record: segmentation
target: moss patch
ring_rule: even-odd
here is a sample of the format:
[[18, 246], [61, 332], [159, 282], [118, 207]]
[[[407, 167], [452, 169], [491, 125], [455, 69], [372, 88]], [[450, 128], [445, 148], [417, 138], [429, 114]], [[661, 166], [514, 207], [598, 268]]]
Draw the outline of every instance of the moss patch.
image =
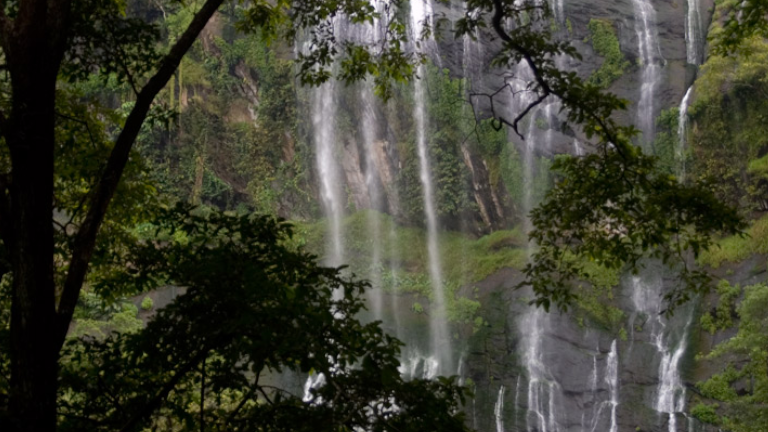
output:
[[[400, 226], [388, 215], [366, 209], [350, 215], [343, 222], [345, 260], [351, 272], [380, 286], [386, 290], [416, 294], [433, 299], [432, 285], [429, 274], [429, 258], [426, 232], [420, 228]], [[458, 294], [460, 288], [479, 282], [503, 268], [523, 269], [527, 261], [526, 242], [525, 237], [519, 229], [495, 232], [483, 237], [476, 239], [461, 233], [443, 232], [439, 233], [438, 243], [449, 317], [450, 321], [472, 323], [480, 305], [475, 299], [464, 297]], [[321, 221], [311, 224], [296, 222], [296, 235], [292, 242], [320, 256], [325, 255], [324, 245], [329, 243], [327, 223]], [[377, 263], [373, 260], [376, 244], [378, 256]]]
[[621, 77], [630, 64], [626, 59], [620, 49], [620, 45], [613, 25], [611, 21], [603, 19], [591, 19], [588, 25], [592, 46], [595, 52], [604, 58], [603, 64], [592, 75], [589, 79], [589, 82], [603, 88], [607, 88], [616, 80]]

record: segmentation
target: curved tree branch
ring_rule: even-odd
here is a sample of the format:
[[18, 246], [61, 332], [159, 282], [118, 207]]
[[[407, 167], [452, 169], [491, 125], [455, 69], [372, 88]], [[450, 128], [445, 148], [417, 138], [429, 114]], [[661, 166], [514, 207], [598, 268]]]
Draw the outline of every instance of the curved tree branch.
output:
[[129, 158], [129, 154], [140, 131], [142, 125], [156, 96], [165, 86], [178, 67], [183, 57], [195, 41], [210, 19], [225, 0], [207, 0], [195, 16], [187, 28], [162, 61], [157, 71], [141, 89], [135, 103], [117, 140], [102, 175], [91, 196], [87, 215], [75, 238], [69, 269], [58, 308], [57, 329], [60, 349], [72, 318], [95, 246], [96, 238]]

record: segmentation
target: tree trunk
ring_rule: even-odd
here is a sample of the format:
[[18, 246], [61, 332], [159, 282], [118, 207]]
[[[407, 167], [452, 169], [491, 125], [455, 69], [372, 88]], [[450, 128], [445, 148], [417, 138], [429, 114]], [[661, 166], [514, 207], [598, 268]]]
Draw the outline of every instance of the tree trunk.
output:
[[13, 275], [13, 289], [11, 327], [11, 413], [16, 431], [52, 432], [56, 430], [57, 346], [55, 291], [53, 277], [53, 228], [52, 221], [55, 76], [37, 68], [39, 62], [32, 61], [25, 67], [18, 68], [15, 75], [26, 74], [24, 78], [14, 79], [12, 112], [8, 120], [6, 137], [12, 160], [12, 180], [10, 188], [10, 251]]

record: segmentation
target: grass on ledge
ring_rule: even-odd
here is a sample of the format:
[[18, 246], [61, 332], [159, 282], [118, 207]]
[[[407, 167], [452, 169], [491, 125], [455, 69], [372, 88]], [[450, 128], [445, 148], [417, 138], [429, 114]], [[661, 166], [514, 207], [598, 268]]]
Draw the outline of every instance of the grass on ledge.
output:
[[755, 220], [744, 236], [737, 235], [726, 237], [717, 242], [709, 251], [702, 253], [699, 257], [698, 262], [700, 265], [709, 266], [716, 269], [724, 262], [737, 262], [745, 260], [754, 254], [759, 254], [768, 253], [768, 214], [759, 219]]

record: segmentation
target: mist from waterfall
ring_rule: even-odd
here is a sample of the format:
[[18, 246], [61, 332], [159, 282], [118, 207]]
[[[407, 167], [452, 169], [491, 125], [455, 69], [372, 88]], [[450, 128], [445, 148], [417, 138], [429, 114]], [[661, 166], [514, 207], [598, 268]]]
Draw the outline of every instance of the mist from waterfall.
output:
[[374, 97], [370, 83], [366, 82], [361, 88], [359, 98], [362, 109], [362, 130], [365, 170], [365, 181], [371, 208], [376, 212], [368, 212], [366, 221], [371, 243], [371, 259], [368, 277], [372, 286], [368, 293], [374, 317], [378, 320], [383, 320], [383, 296], [381, 274], [382, 261], [381, 256], [382, 235], [381, 230], [381, 219], [378, 214], [383, 208], [382, 192], [377, 181], [377, 174], [375, 158], [375, 149], [377, 134], [377, 124], [375, 112]]
[[637, 120], [639, 128], [643, 135], [642, 141], [644, 149], [649, 150], [655, 135], [655, 96], [661, 76], [661, 68], [664, 61], [659, 44], [656, 23], [656, 12], [650, 0], [632, 0], [635, 18], [635, 29], [638, 43], [639, 60], [642, 66], [640, 97], [637, 108]]

